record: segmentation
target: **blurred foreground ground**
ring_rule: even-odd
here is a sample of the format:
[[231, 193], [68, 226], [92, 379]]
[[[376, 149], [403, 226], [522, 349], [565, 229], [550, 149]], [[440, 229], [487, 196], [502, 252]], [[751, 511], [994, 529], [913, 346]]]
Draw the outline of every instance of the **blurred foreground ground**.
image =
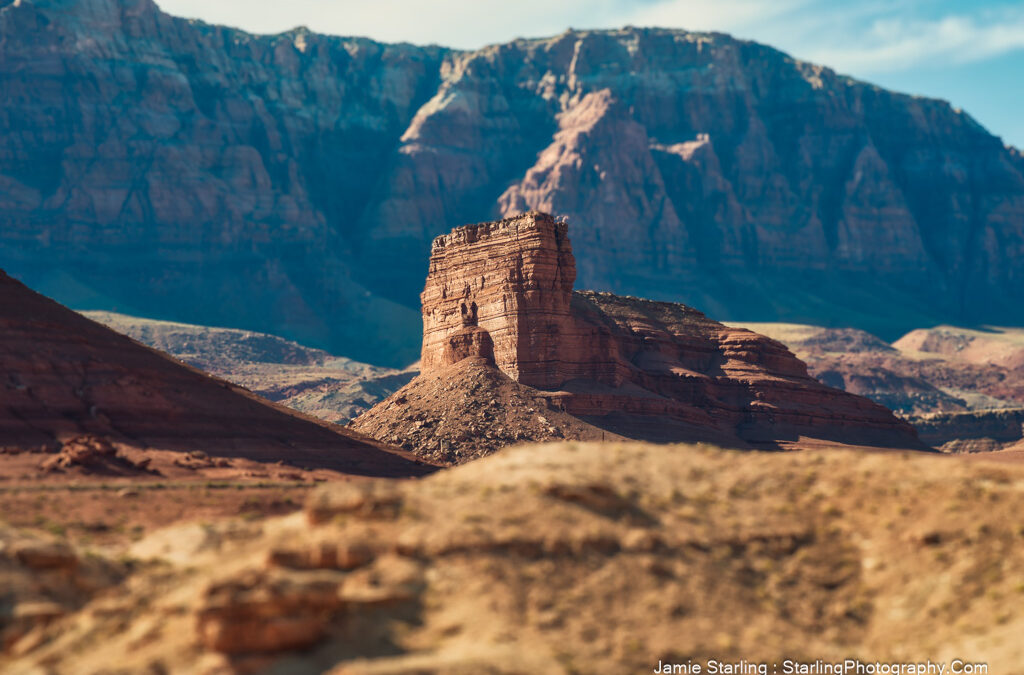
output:
[[[207, 511], [209, 517], [154, 529], [155, 523], [125, 519], [122, 536], [84, 537], [66, 523], [63, 532], [22, 522], [0, 530], [0, 627], [4, 648], [3, 673], [605, 673], [652, 672], [660, 661], [822, 659], [948, 661], [955, 658], [989, 663], [992, 673], [1024, 673], [1024, 465], [912, 453], [814, 450], [796, 453], [743, 453], [702, 446], [561, 443], [520, 447], [421, 479], [341, 482], [309, 488], [158, 490], [114, 497], [123, 505], [181, 495], [198, 502], [247, 496]], [[95, 492], [71, 490], [54, 496], [68, 513], [95, 498]], [[308, 495], [304, 511], [281, 517], [263, 518], [298, 501]], [[20, 503], [5, 492], [4, 518]], [[249, 498], [253, 515], [238, 512]]]

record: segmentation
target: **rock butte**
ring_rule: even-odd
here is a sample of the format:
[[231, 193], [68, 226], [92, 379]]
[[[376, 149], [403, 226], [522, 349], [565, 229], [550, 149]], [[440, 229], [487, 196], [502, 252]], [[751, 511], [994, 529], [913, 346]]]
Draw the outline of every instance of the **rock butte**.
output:
[[[912, 428], [885, 408], [866, 399], [824, 386], [809, 376], [805, 365], [780, 343], [747, 330], [727, 327], [684, 305], [572, 290], [577, 273], [566, 224], [537, 211], [504, 220], [461, 227], [434, 240], [426, 285], [421, 297], [424, 326], [421, 376], [358, 419], [354, 426], [368, 433], [403, 436], [402, 429], [381, 421], [397, 415], [421, 423], [437, 405], [438, 393], [420, 383], [443, 372], [445, 380], [459, 379], [459, 364], [489, 363], [533, 394], [534, 400], [557, 412], [574, 416], [601, 430], [627, 437], [662, 441], [703, 440], [746, 448], [780, 448], [819, 443], [901, 448], [922, 448]], [[505, 417], [497, 413], [484, 421], [485, 426], [501, 425]], [[480, 400], [490, 396], [485, 391], [472, 393]], [[470, 392], [449, 393], [471, 400]]]
[[413, 458], [345, 430], [309, 419], [259, 398], [244, 389], [206, 375], [92, 321], [36, 293], [0, 271], [0, 443], [0, 477], [46, 465], [55, 470], [83, 466], [104, 474], [153, 473], [165, 458], [181, 457], [183, 451], [202, 451], [194, 463], [210, 464], [228, 471], [234, 459], [261, 462], [295, 462], [297, 466], [349, 474], [383, 476], [421, 475], [430, 469]]

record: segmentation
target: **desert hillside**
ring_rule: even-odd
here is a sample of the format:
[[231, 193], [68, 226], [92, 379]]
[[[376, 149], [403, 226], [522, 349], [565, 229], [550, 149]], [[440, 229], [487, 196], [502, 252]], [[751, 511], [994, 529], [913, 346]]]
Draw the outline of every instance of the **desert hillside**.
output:
[[[1008, 447], [1024, 440], [1024, 375], [1021, 330], [1010, 328], [965, 329], [948, 326], [917, 330], [891, 344], [865, 331], [779, 323], [731, 323], [778, 340], [808, 365], [808, 372], [823, 383], [873, 400], [907, 418], [927, 444], [951, 452], [980, 452]], [[407, 384], [418, 372], [419, 364], [401, 371], [352, 361], [266, 334], [152, 320], [106, 312], [84, 312], [89, 318], [273, 401], [330, 422], [345, 424]], [[443, 397], [451, 410], [437, 409], [434, 422], [445, 419], [446, 427], [438, 427], [419, 411], [407, 408], [390, 420], [374, 424], [372, 435], [416, 447], [406, 433], [408, 429], [434, 442], [427, 455], [451, 463], [460, 452], [472, 456], [499, 444], [557, 438], [568, 426], [550, 424], [549, 415], [559, 416], [538, 393], [528, 394], [538, 417], [519, 415], [515, 423], [497, 427], [481, 423], [506, 395], [481, 385], [493, 382], [493, 374], [480, 374], [476, 398], [471, 392]], [[594, 428], [589, 435], [580, 427], [569, 434], [575, 439], [614, 438], [618, 434]], [[480, 438], [466, 432], [473, 425], [485, 431]], [[453, 392], [460, 383], [450, 382], [446, 384]], [[529, 412], [529, 406], [516, 406], [522, 412]], [[463, 380], [476, 380], [475, 372]]]
[[283, 472], [300, 480], [323, 479], [319, 471], [338, 476], [417, 476], [430, 469], [399, 451], [352, 432], [275, 405], [239, 387], [213, 377], [90, 320], [33, 291], [0, 271], [0, 369], [5, 375], [0, 391], [0, 483], [28, 484], [72, 481], [84, 475], [153, 481], [158, 478], [237, 477]]
[[[808, 365], [808, 372], [825, 384], [871, 399], [907, 418], [927, 444], [951, 452], [980, 452], [1009, 447], [1024, 440], [1024, 350], [1020, 329], [992, 327], [980, 330], [944, 326], [917, 330], [891, 344], [865, 331], [779, 323], [730, 323], [779, 340]], [[329, 422], [345, 424], [407, 384], [418, 372], [419, 363], [402, 371], [364, 364], [265, 334], [152, 320], [104, 312], [85, 312], [88, 317], [210, 373], [244, 387], [264, 397]], [[434, 442], [427, 455], [450, 464], [459, 453], [474, 456], [498, 444], [561, 438], [558, 432], [572, 426], [550, 424], [549, 416], [559, 417], [539, 393], [527, 394], [536, 415], [514, 415], [516, 421], [500, 427], [482, 424], [504, 397], [492, 374], [472, 373], [462, 379], [476, 382], [477, 392], [439, 397], [450, 409], [433, 411], [434, 420], [409, 407], [389, 420], [374, 424], [371, 435], [415, 447], [407, 433], [408, 429]], [[577, 439], [613, 439], [619, 434], [595, 428], [588, 435], [581, 426], [568, 435]], [[466, 432], [473, 426], [484, 430], [480, 438]], [[459, 382], [446, 382], [451, 392], [460, 388]], [[530, 412], [528, 406], [515, 406], [521, 412]], [[446, 426], [435, 426], [443, 417]], [[443, 387], [430, 387], [440, 394]]]

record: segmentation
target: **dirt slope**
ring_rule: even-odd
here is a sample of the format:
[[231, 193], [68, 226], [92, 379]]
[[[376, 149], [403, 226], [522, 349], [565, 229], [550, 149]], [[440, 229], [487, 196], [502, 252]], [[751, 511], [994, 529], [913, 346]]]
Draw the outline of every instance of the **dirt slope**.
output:
[[373, 409], [373, 413], [360, 416], [350, 425], [352, 429], [440, 463], [457, 464], [489, 454], [501, 448], [528, 441], [575, 440], [623, 440], [622, 436], [592, 425], [559, 409], [550, 394], [516, 382], [484, 360], [470, 358], [441, 370], [421, 375]]

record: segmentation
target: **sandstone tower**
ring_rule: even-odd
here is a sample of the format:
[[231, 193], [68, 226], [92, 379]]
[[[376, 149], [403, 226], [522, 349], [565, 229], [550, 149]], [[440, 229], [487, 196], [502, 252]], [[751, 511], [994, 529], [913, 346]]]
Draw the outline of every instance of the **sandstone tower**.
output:
[[461, 227], [433, 241], [428, 277], [421, 297], [424, 325], [422, 368], [425, 373], [449, 365], [471, 355], [492, 359], [498, 368], [519, 382], [542, 389], [558, 388], [572, 373], [571, 358], [567, 351], [576, 330], [570, 311], [576, 268], [565, 224], [544, 213], [532, 212], [505, 220]]

